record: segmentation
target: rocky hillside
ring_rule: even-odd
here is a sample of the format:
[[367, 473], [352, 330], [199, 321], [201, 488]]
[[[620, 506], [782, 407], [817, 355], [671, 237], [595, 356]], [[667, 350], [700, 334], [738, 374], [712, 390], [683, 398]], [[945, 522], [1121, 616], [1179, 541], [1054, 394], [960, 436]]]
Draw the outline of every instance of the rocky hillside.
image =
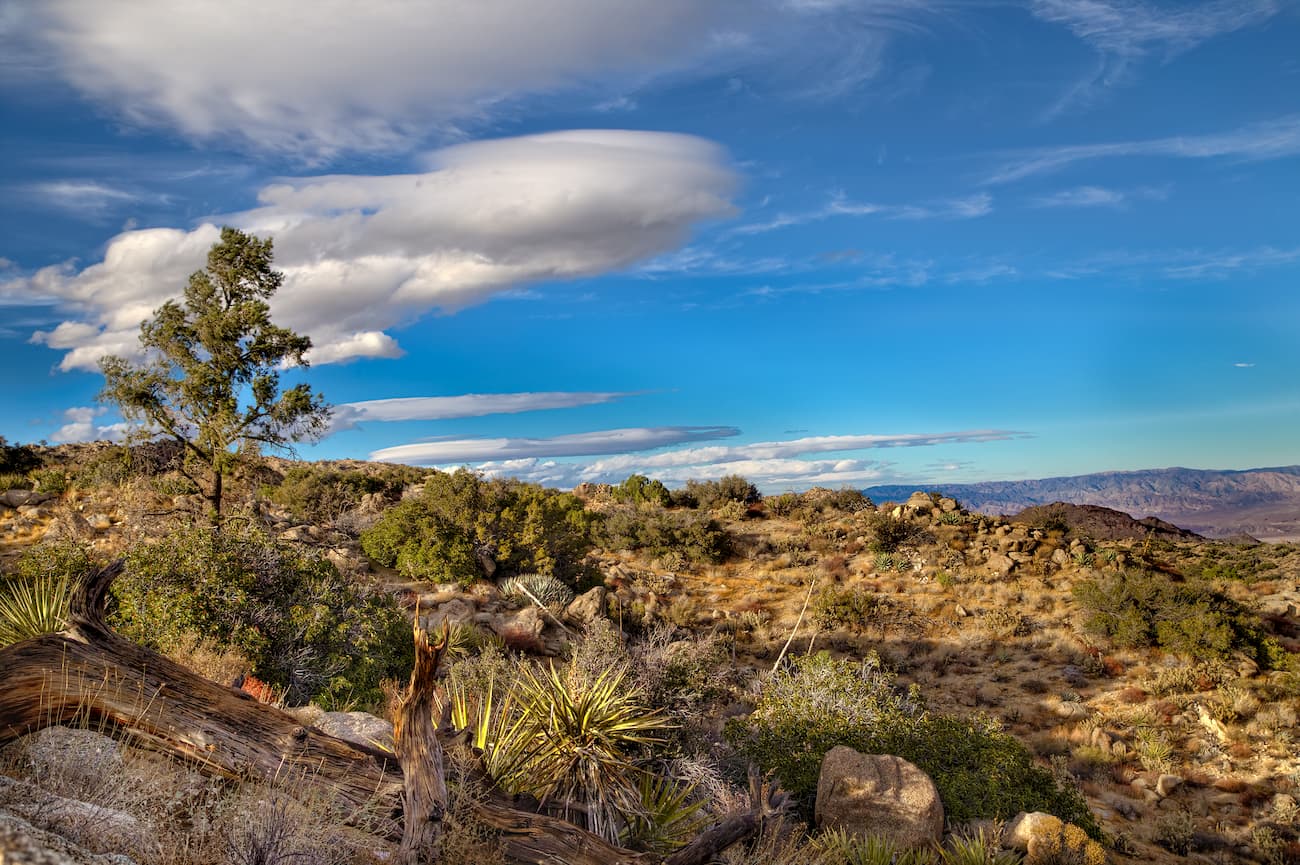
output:
[[[353, 583], [400, 595], [409, 611], [453, 623], [466, 671], [555, 662], [568, 675], [617, 669], [673, 724], [660, 766], [696, 784], [709, 808], [724, 809], [745, 799], [734, 768], [743, 757], [786, 773], [790, 786], [817, 785], [797, 764], [825, 711], [845, 713], [835, 734], [872, 742], [841, 689], [876, 687], [871, 698], [921, 736], [940, 723], [942, 748], [918, 748], [910, 760], [931, 765], [948, 817], [945, 834], [983, 824], [964, 819], [999, 797], [1013, 797], [1003, 773], [1020, 755], [1085, 800], [1100, 832], [1112, 842], [1110, 861], [1288, 863], [1300, 852], [1296, 798], [1300, 785], [1300, 677], [1294, 669], [1300, 646], [1300, 547], [1291, 544], [1233, 545], [1097, 508], [1056, 505], [1006, 518], [976, 514], [948, 496], [910, 492], [882, 510], [849, 491], [818, 490], [751, 501], [745, 488], [684, 503], [650, 488], [584, 488], [579, 506], [593, 518], [593, 545], [583, 554], [584, 582], [567, 588], [543, 579], [526, 583], [547, 607], [514, 590], [504, 546], [489, 567], [468, 555], [463, 566], [486, 571], [469, 579], [421, 576], [420, 569], [446, 565], [409, 556], [388, 567], [366, 552], [404, 541], [404, 521], [431, 518], [415, 504], [452, 491], [435, 473], [408, 477], [383, 466], [274, 465], [275, 473], [237, 484], [236, 511], [280, 545], [331, 562]], [[164, 465], [110, 474], [100, 452], [67, 455], [61, 493], [13, 493], [0, 511], [0, 563], [13, 566], [45, 540], [73, 539], [103, 558], [138, 549], [193, 517], [195, 502]], [[0, 770], [51, 795], [85, 797], [149, 820], [150, 837], [167, 832], [169, 816], [147, 811], [166, 796], [121, 797], [119, 789], [84, 794], [57, 774], [31, 771], [38, 742], [0, 753]], [[813, 854], [817, 835], [801, 840], [794, 839], [728, 855], [731, 865], [826, 865], [847, 860]], [[248, 660], [234, 648], [204, 644], [175, 656], [210, 677], [229, 682]], [[992, 762], [973, 799], [947, 763], [972, 753]], [[136, 852], [140, 865], [194, 862], [164, 840], [164, 854]], [[231, 815], [268, 794], [253, 790], [222, 808]], [[385, 859], [387, 841], [366, 836], [359, 844]], [[459, 861], [500, 862], [478, 847]], [[214, 845], [230, 834], [214, 815]], [[533, 510], [579, 504], [547, 498]], [[891, 730], [893, 748], [914, 747]], [[906, 714], [923, 704], [925, 722]]]
[[[1300, 466], [1238, 470], [1209, 470], [1174, 468], [1093, 474], [1020, 481], [1007, 481], [944, 485], [942, 493], [953, 496], [974, 511], [991, 514], [1013, 514], [1028, 508], [1059, 502], [1103, 506], [1138, 516], [1153, 516], [1208, 537], [1222, 538], [1242, 534], [1269, 541], [1300, 540]], [[863, 491], [874, 500], [903, 501], [915, 488], [911, 486], [876, 486]]]

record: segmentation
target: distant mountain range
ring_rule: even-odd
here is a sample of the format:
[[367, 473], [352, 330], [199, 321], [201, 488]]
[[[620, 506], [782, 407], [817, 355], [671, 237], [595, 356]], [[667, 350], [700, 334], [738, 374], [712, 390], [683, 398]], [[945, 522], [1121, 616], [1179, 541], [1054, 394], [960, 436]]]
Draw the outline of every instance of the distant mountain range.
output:
[[[1027, 508], [1058, 502], [1104, 506], [1138, 517], [1153, 516], [1208, 537], [1224, 538], [1244, 533], [1266, 541], [1300, 540], [1300, 465], [1240, 470], [1207, 470], [1175, 468], [1099, 473], [1069, 477], [928, 486], [926, 491], [939, 491], [960, 501], [969, 510], [991, 514], [1014, 514]], [[875, 502], [905, 501], [917, 486], [889, 485], [866, 488], [863, 492]]]

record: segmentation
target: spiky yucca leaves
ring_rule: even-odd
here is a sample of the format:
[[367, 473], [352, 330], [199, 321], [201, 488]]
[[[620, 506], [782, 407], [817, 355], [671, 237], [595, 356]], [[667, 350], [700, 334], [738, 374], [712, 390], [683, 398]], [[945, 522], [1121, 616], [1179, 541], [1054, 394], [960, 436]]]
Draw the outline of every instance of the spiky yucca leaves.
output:
[[668, 853], [688, 843], [708, 820], [703, 813], [703, 801], [691, 801], [696, 787], [679, 783], [669, 776], [643, 774], [638, 785], [641, 807], [640, 812], [631, 816], [620, 838], [622, 845], [632, 845], [662, 853]]
[[932, 848], [912, 848], [900, 849], [889, 839], [879, 836], [860, 837], [851, 834], [840, 827], [823, 832], [813, 843], [822, 865], [935, 865], [939, 858], [938, 853]]
[[614, 843], [633, 820], [647, 816], [639, 787], [645, 772], [637, 765], [637, 750], [658, 741], [656, 734], [669, 725], [657, 711], [648, 710], [639, 703], [639, 694], [625, 684], [625, 669], [606, 670], [594, 678], [560, 672], [553, 664], [543, 669], [523, 667], [502, 698], [495, 678], [478, 684], [476, 694], [454, 680], [448, 683], [446, 698], [451, 702], [453, 724], [472, 731], [474, 745], [483, 751], [485, 767], [497, 785], [512, 793], [526, 793], [551, 806], [554, 811]]
[[0, 647], [44, 634], [60, 630], [65, 626], [69, 600], [73, 587], [73, 577], [68, 574], [38, 574], [31, 577], [0, 578]]
[[942, 865], [1021, 865], [1023, 859], [1018, 853], [1002, 850], [996, 836], [982, 830], [977, 833], [953, 838], [942, 852]]
[[574, 592], [562, 581], [548, 574], [527, 573], [502, 580], [498, 587], [503, 596], [525, 603], [537, 602], [547, 607], [564, 607], [574, 600]]

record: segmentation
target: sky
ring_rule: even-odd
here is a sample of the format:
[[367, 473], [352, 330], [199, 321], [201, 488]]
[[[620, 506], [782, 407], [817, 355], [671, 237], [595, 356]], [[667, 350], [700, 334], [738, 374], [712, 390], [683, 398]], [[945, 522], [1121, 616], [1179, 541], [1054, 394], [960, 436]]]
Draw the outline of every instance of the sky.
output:
[[296, 446], [302, 459], [361, 458], [479, 470], [564, 488], [644, 473], [670, 484], [742, 473], [766, 492], [887, 483], [953, 483], [1159, 467], [1242, 468], [1300, 463], [1300, 8], [1295, 0], [488, 0], [278, 0], [0, 0], [0, 437], [53, 443], [120, 437], [123, 418], [98, 400], [101, 356], [140, 358], [139, 326], [197, 270], [225, 224], [271, 239], [285, 283], [270, 303], [274, 320], [312, 338], [309, 369], [287, 371], [286, 382], [307, 381], [335, 407], [328, 436]]

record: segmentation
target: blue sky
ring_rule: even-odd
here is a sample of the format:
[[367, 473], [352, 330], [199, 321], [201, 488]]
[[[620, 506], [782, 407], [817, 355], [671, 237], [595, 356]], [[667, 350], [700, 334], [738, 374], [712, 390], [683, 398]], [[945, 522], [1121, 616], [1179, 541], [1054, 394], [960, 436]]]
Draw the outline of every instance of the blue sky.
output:
[[355, 3], [44, 0], [0, 4], [0, 334], [7, 370], [0, 382], [0, 434], [12, 441], [76, 441], [120, 435], [120, 417], [96, 403], [101, 355], [137, 355], [138, 322], [181, 288], [225, 223], [273, 237], [286, 285], [273, 301], [273, 316], [314, 339], [309, 381], [336, 407], [333, 433], [299, 454], [470, 466], [563, 487], [644, 472], [672, 483], [741, 472], [767, 490], [899, 482], [930, 484], [1168, 466], [1235, 468], [1300, 463], [1300, 10], [1289, 0], [1138, 2], [1134, 0], [591, 0]]

